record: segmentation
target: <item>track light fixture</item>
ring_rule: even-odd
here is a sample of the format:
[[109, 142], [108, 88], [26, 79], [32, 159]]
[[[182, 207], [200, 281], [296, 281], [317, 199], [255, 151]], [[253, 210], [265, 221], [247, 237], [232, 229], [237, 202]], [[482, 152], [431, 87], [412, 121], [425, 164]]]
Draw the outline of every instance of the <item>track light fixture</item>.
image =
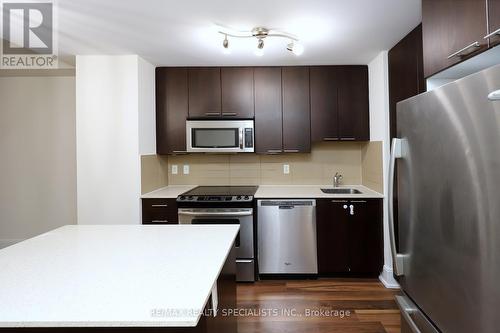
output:
[[223, 29], [219, 30], [220, 34], [224, 35], [223, 45], [224, 49], [224, 53], [229, 53], [229, 44], [228, 37], [241, 38], [257, 38], [257, 49], [253, 52], [258, 56], [262, 56], [264, 53], [264, 40], [268, 37], [288, 38], [291, 42], [287, 46], [287, 50], [297, 56], [301, 55], [304, 51], [303, 46], [299, 42], [298, 38], [291, 34], [284, 32], [275, 30], [271, 30], [263, 27], [257, 27], [249, 31], [229, 32]]

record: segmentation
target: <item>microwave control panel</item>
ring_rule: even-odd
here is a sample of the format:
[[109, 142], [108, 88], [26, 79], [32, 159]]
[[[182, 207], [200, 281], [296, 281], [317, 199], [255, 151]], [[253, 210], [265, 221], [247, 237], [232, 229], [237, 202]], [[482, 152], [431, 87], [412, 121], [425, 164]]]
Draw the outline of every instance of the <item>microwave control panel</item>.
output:
[[245, 128], [244, 131], [245, 135], [244, 133], [245, 147], [248, 148], [252, 148], [253, 146], [253, 129], [251, 128]]

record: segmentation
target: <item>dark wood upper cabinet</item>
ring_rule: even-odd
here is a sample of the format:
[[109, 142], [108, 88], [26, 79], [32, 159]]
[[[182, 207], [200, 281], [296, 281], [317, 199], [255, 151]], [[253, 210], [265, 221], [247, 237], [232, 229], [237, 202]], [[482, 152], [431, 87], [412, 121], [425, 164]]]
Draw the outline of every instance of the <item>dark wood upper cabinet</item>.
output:
[[500, 0], [488, 0], [488, 4], [489, 8], [488, 7], [489, 19], [489, 28], [488, 35], [494, 32], [498, 32], [490, 37], [490, 45], [492, 46], [500, 44]]
[[254, 69], [249, 67], [222, 67], [221, 72], [222, 102], [222, 116], [225, 117], [248, 118], [254, 118]]
[[338, 112], [338, 89], [339, 79], [337, 67], [331, 66], [317, 66], [310, 68], [310, 87], [311, 109], [311, 140], [314, 142], [326, 140], [339, 140]]
[[310, 152], [310, 144], [311, 140], [310, 131], [310, 109], [309, 76], [309, 67], [282, 67], [282, 74], [283, 123], [283, 148], [284, 152]]
[[164, 68], [156, 68], [156, 128], [157, 154], [165, 154], [182, 151], [186, 151], [186, 143], [185, 122], [188, 116], [188, 70], [185, 68]]
[[369, 103], [368, 80], [368, 67], [363, 64], [358, 66], [338, 66], [337, 70], [339, 79], [338, 88], [338, 120], [339, 136], [340, 140], [366, 141], [370, 141], [369, 116]]
[[398, 102], [425, 92], [426, 88], [426, 82], [424, 77], [423, 68], [422, 30], [422, 25], [419, 25], [392, 48], [388, 53], [389, 92], [390, 120], [390, 128], [391, 140], [396, 134], [396, 107]]
[[255, 151], [258, 153], [276, 153], [281, 152], [283, 147], [282, 136], [282, 98], [281, 75], [281, 67], [263, 67], [254, 69], [255, 95]]
[[[422, 0], [422, 26], [423, 30], [424, 70], [425, 78], [434, 74], [468, 58], [484, 50], [488, 47], [488, 42], [484, 37], [487, 33], [486, 0]], [[480, 46], [473, 46], [476, 42]]]
[[220, 117], [222, 109], [221, 106], [221, 72], [219, 67], [212, 67], [208, 68], [191, 68], [188, 70], [189, 74], [189, 117]]

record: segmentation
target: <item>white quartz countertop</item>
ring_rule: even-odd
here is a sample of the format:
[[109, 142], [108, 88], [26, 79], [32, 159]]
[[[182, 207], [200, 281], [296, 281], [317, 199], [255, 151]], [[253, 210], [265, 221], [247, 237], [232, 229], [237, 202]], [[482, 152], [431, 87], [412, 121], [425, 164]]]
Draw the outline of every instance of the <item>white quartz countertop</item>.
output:
[[[20, 243], [0, 250], [0, 327], [125, 327], [130, 326], [189, 327], [196, 326], [237, 234], [240, 226], [232, 225], [175, 225], [153, 226], [127, 225], [94, 226], [72, 225], [62, 227]], [[171, 310], [178, 311], [176, 315], [166, 315]]]
[[196, 187], [196, 185], [170, 185], [165, 187], [164, 187], [151, 192], [145, 194], [140, 197], [142, 198], [177, 198], [177, 196], [192, 189]]
[[256, 199], [265, 198], [339, 198], [383, 198], [383, 195], [364, 186], [360, 185], [352, 185], [340, 186], [337, 188], [351, 188], [358, 189], [362, 194], [329, 194], [321, 192], [321, 188], [333, 188], [332, 184], [323, 186], [319, 185], [260, 185], [255, 195]]

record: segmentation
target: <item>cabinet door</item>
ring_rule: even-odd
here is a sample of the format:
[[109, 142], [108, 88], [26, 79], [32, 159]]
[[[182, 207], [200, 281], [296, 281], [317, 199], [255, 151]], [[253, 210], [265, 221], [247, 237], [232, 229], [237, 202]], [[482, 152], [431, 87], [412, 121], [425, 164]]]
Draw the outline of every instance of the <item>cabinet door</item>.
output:
[[317, 66], [310, 68], [310, 87], [311, 109], [311, 139], [313, 142], [333, 140], [338, 140], [338, 105], [337, 94], [338, 72], [334, 66]]
[[276, 153], [282, 151], [282, 99], [281, 76], [281, 67], [263, 67], [261, 68], [255, 68], [254, 72], [255, 92], [255, 151], [258, 153]]
[[143, 224], [178, 224], [177, 206], [176, 199], [142, 199], [142, 220]]
[[282, 87], [283, 109], [283, 146], [284, 152], [310, 152], [310, 118], [309, 67], [282, 67]]
[[[486, 0], [422, 0], [422, 9], [423, 44], [424, 56], [424, 69], [425, 77], [428, 77], [481, 51], [487, 48], [487, 40], [483, 39], [486, 34], [487, 25], [486, 12]], [[477, 42], [479, 47], [473, 45]], [[463, 50], [460, 54], [456, 52]]]
[[339, 66], [339, 73], [340, 81], [338, 89], [338, 109], [339, 134], [340, 140], [351, 141], [366, 141], [370, 140], [369, 125], [369, 107], [368, 84], [368, 66]]
[[345, 273], [349, 271], [349, 226], [348, 211], [343, 207], [348, 204], [348, 200], [338, 200], [322, 199], [317, 201], [316, 213], [317, 215], [317, 235], [318, 257], [318, 271], [320, 275], [326, 275], [338, 273]]
[[243, 118], [254, 118], [254, 72], [253, 68], [243, 67], [236, 67], [232, 68], [229, 67], [225, 68], [221, 68], [222, 104], [222, 117]]
[[378, 274], [381, 272], [383, 263], [383, 241], [382, 218], [382, 200], [378, 199], [368, 199], [366, 200], [351, 200], [348, 205], [353, 205], [353, 211], [354, 215], [350, 215], [349, 228], [349, 245], [350, 253], [349, 257], [350, 265], [350, 272], [357, 273]]
[[221, 117], [221, 83], [220, 68], [213, 67], [209, 68], [189, 68], [189, 117]]
[[500, 0], [488, 0], [489, 10], [488, 9], [489, 15], [489, 33], [497, 32], [497, 33], [491, 36], [490, 39], [490, 44], [491, 46], [495, 45], [500, 44]]
[[186, 142], [185, 123], [188, 116], [188, 71], [184, 68], [156, 68], [156, 126], [157, 148], [157, 154], [164, 154], [186, 150]]

